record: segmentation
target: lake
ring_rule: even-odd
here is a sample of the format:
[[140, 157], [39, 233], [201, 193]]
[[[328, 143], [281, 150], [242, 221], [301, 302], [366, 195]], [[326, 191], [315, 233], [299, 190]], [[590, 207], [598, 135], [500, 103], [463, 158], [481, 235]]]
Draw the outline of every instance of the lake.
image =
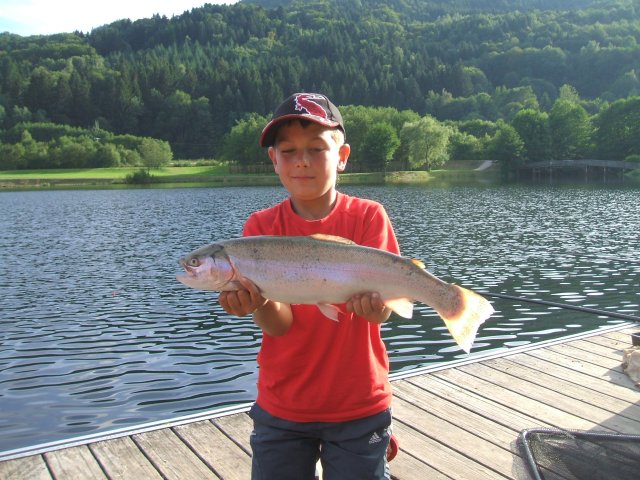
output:
[[[249, 402], [254, 400], [260, 332], [249, 318], [231, 318], [218, 306], [216, 293], [190, 290], [175, 280], [180, 255], [213, 240], [239, 236], [247, 214], [285, 198], [283, 189], [276, 187], [202, 188], [0, 192], [0, 328], [0, 451], [69, 438]], [[633, 315], [640, 315], [640, 189], [607, 186], [518, 186], [430, 187], [344, 187], [343, 192], [382, 201], [392, 219], [404, 255], [422, 259], [430, 271], [441, 278], [473, 289]], [[621, 319], [522, 301], [490, 298], [497, 312], [482, 327], [471, 355], [477, 356], [620, 323]], [[382, 327], [394, 373], [467, 357], [452, 341], [439, 318], [426, 306], [418, 305], [412, 321], [393, 318]]]

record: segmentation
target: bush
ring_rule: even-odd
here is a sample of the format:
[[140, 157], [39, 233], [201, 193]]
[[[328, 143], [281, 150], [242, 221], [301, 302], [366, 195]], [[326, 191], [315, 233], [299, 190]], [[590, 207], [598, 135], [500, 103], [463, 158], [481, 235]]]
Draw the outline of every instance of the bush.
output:
[[12, 170], [21, 169], [26, 167], [25, 151], [24, 147], [20, 144], [11, 145], [7, 144], [0, 144], [0, 170]]
[[125, 178], [125, 183], [130, 184], [149, 184], [154, 183], [158, 181], [157, 177], [153, 176], [150, 172], [148, 168], [146, 169], [141, 169], [129, 174]]
[[155, 168], [169, 164], [173, 158], [173, 154], [170, 146], [168, 142], [150, 138], [144, 138], [138, 148], [139, 153], [143, 163], [147, 167], [151, 167]]

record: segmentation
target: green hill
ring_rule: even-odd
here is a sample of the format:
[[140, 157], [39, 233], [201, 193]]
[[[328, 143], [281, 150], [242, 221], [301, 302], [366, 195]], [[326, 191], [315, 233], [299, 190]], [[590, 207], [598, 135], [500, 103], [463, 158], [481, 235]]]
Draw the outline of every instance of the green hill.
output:
[[50, 122], [84, 128], [98, 127], [114, 134], [158, 138], [169, 142], [176, 158], [208, 158], [221, 155], [225, 134], [250, 112], [266, 115], [290, 92], [319, 90], [328, 94], [337, 104], [395, 108], [433, 116], [441, 121], [510, 120], [525, 107], [549, 113], [563, 85], [571, 85], [589, 114], [594, 115], [610, 102], [640, 94], [640, 8], [635, 0], [251, 0], [232, 5], [206, 5], [172, 18], [157, 16], [136, 21], [122, 20], [86, 32], [28, 37], [0, 33], [0, 126], [5, 132], [21, 122]]

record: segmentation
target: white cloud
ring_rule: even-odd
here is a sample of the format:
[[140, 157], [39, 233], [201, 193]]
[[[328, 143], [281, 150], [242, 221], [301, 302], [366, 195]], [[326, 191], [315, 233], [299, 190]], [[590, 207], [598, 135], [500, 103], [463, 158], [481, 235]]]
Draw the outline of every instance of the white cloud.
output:
[[186, 11], [199, 7], [206, 3], [223, 4], [235, 4], [238, 0], [82, 0], [0, 0], [0, 32], [7, 31], [22, 35], [41, 35], [66, 32], [71, 32], [76, 30], [87, 32], [96, 27], [118, 20], [128, 18], [132, 20], [151, 17], [155, 14], [165, 15], [170, 18], [175, 15], [179, 15]]

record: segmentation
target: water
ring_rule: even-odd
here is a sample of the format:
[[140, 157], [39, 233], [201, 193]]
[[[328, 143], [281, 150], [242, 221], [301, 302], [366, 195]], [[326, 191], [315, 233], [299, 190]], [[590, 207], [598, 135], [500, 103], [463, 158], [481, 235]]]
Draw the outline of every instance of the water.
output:
[[[190, 290], [173, 279], [179, 271], [176, 259], [191, 249], [216, 239], [238, 236], [247, 214], [285, 198], [282, 188], [148, 189], [136, 190], [0, 192], [0, 451], [189, 414], [254, 400], [260, 332], [250, 320], [230, 317], [218, 306], [215, 293]], [[344, 192], [380, 200], [389, 212], [405, 255], [424, 260], [429, 270], [441, 278], [475, 289], [639, 315], [640, 243], [640, 191], [610, 187], [360, 187], [345, 188]], [[471, 355], [478, 355], [622, 322], [618, 319], [524, 302], [491, 299], [497, 312], [482, 328]], [[394, 372], [464, 357], [433, 312], [420, 304], [412, 321], [395, 318], [382, 327]]]

